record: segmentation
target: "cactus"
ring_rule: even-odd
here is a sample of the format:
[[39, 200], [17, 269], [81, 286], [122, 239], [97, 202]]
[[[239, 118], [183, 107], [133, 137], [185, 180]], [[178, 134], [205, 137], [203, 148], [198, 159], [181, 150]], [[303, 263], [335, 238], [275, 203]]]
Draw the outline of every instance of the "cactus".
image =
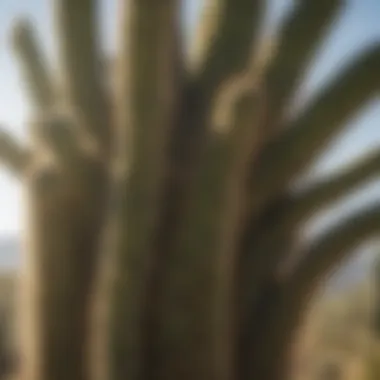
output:
[[259, 36], [266, 5], [264, 0], [205, 0], [194, 44], [187, 49], [181, 37], [180, 0], [121, 0], [119, 49], [113, 65], [105, 64], [97, 39], [96, 2], [92, 0], [54, 0], [54, 11], [60, 67], [56, 78], [39, 45], [32, 25], [22, 19], [15, 24], [12, 40], [32, 107], [27, 146], [4, 132], [0, 135], [0, 154], [3, 164], [21, 180], [25, 189], [27, 213], [21, 307], [21, 378], [27, 380], [175, 380], [282, 380], [287, 375], [288, 352], [313, 291], [328, 272], [343, 261], [357, 244], [380, 232], [380, 202], [361, 210], [306, 247], [300, 246], [297, 238], [305, 221], [378, 174], [380, 167], [380, 149], [375, 150], [341, 173], [298, 191], [291, 186], [323, 152], [326, 144], [341, 133], [350, 119], [379, 91], [380, 43], [375, 43], [354, 60], [301, 111], [293, 116], [288, 111], [317, 48], [344, 3], [340, 0], [301, 1], [284, 21], [277, 40], [262, 53]]
[[368, 354], [366, 358], [365, 377], [366, 380], [372, 380], [377, 379], [380, 374], [380, 347], [379, 342], [380, 334], [379, 336], [380, 326], [380, 311], [379, 307], [380, 303], [379, 293], [380, 268], [380, 262], [379, 257], [380, 256], [376, 255], [373, 265], [371, 282], [372, 288], [372, 312], [369, 329], [369, 333]]
[[371, 351], [370, 351], [365, 363], [366, 364], [364, 374], [365, 372], [365, 380], [373, 380], [377, 379], [380, 374], [380, 359], [379, 354], [380, 350], [379, 349], [378, 344], [376, 345], [372, 345], [371, 347]]
[[379, 332], [380, 334], [380, 291], [379, 293], [380, 285], [380, 256], [376, 255], [373, 263], [372, 274], [372, 284], [373, 288], [372, 291], [373, 311], [372, 320], [371, 326], [376, 338], [380, 338]]

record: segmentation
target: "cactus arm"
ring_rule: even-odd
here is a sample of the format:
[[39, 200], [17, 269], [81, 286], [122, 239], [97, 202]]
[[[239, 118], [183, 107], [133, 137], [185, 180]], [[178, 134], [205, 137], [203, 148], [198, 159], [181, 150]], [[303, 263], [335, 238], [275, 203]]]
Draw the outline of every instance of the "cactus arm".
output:
[[[309, 218], [327, 207], [333, 202], [347, 195], [359, 186], [380, 174], [380, 151], [376, 149], [344, 169], [342, 173], [333, 176], [322, 180], [295, 194], [290, 195], [289, 199], [285, 200], [282, 209], [278, 208], [275, 220], [266, 227], [262, 229], [260, 234], [256, 234], [252, 236], [246, 250], [246, 256], [250, 263], [243, 266], [255, 268], [255, 276], [249, 271], [248, 278], [259, 278], [257, 273], [261, 273], [265, 277], [273, 266], [273, 262], [279, 264], [284, 260], [288, 259], [282, 250], [277, 249], [278, 244], [277, 240], [281, 241], [281, 236], [295, 230], [304, 222]], [[274, 252], [279, 252], [280, 256], [275, 257]], [[263, 270], [263, 265], [268, 269]]]
[[22, 177], [26, 170], [30, 161], [30, 157], [27, 151], [14, 137], [9, 134], [2, 128], [0, 131], [0, 162], [8, 169], [14, 174], [18, 177]]
[[249, 328], [255, 328], [254, 324], [248, 324], [244, 335], [250, 337], [252, 346], [247, 349], [253, 355], [260, 346], [260, 355], [258, 360], [248, 362], [248, 367], [252, 362], [254, 373], [263, 376], [267, 379], [277, 379], [281, 373], [286, 372], [285, 366], [289, 359], [289, 344], [294, 341], [295, 335], [314, 293], [316, 289], [327, 273], [348, 257], [354, 248], [362, 242], [378, 234], [380, 225], [380, 207], [378, 203], [350, 217], [316, 240], [307, 251], [300, 253], [301, 259], [291, 271], [273, 281], [273, 286], [278, 289], [278, 296], [273, 305], [267, 320], [261, 326], [261, 338], [253, 335]]
[[347, 258], [348, 254], [365, 239], [369, 239], [379, 233], [380, 217], [380, 205], [377, 203], [353, 215], [329, 230], [315, 241], [311, 243], [310, 248], [305, 252], [300, 252], [299, 256], [299, 260], [289, 274], [289, 280], [293, 289], [297, 289], [303, 293], [309, 290], [313, 290], [318, 283], [323, 279], [327, 272], [334, 268], [340, 263]]
[[380, 149], [374, 149], [373, 151], [366, 154], [345, 168], [341, 172], [313, 184], [304, 190], [294, 194], [288, 208], [284, 210], [282, 214], [279, 218], [279, 226], [281, 223], [281, 228], [290, 228], [306, 220], [312, 215], [314, 215], [341, 198], [347, 196], [358, 187], [380, 175]]
[[[183, 112], [175, 143], [175, 166], [180, 166], [179, 171], [186, 173], [195, 171], [199, 163], [199, 156], [210, 137], [210, 126], [215, 104], [215, 99], [227, 83], [238, 77], [244, 70], [249, 68], [252, 53], [260, 27], [261, 17], [265, 9], [265, 0], [208, 0], [204, 2], [200, 21], [189, 52], [187, 72], [187, 88], [185, 92]], [[186, 178], [185, 183], [184, 188], [189, 183]]]
[[[54, 165], [37, 162], [25, 178], [29, 189], [26, 193], [27, 207], [27, 217], [30, 227], [25, 242], [28, 247], [21, 270], [23, 274], [21, 285], [24, 301], [21, 306], [22, 328], [28, 338], [21, 342], [26, 358], [22, 368], [23, 374], [30, 379], [49, 379], [53, 373], [55, 378], [85, 378], [85, 366], [82, 362], [84, 355], [83, 349], [85, 297], [88, 290], [83, 290], [83, 282], [87, 281], [86, 269], [91, 265], [88, 254], [89, 247], [77, 246], [87, 233], [81, 224], [83, 220], [82, 207], [83, 199], [78, 197]], [[76, 271], [81, 271], [79, 276]]]
[[283, 24], [279, 32], [280, 39], [277, 43], [277, 48], [265, 74], [266, 89], [270, 108], [268, 111], [268, 116], [271, 120], [268, 119], [264, 127], [269, 129], [266, 133], [273, 134], [272, 128], [277, 129], [278, 127], [277, 123], [281, 123], [284, 111], [290, 106], [296, 91], [308, 67], [321, 40], [337, 13], [340, 9], [343, 2], [342, 0], [331, 0], [313, 1], [307, 0], [298, 2], [295, 10], [291, 12]]
[[249, 238], [241, 264], [241, 293], [246, 295], [242, 304], [251, 304], [260, 284], [267, 279], [270, 274], [278, 271], [281, 264], [287, 265], [288, 261], [293, 259], [294, 250], [286, 250], [283, 239], [297, 229], [305, 221], [341, 197], [349, 194], [352, 190], [376, 176], [380, 173], [380, 152], [376, 149], [345, 169], [340, 175], [325, 179], [296, 194], [290, 195], [281, 208], [278, 205], [275, 219], [265, 227], [261, 229], [259, 234], [256, 230]]
[[[72, 162], [76, 141], [62, 145], [63, 141], [59, 128], [52, 130], [51, 140], [46, 134], [45, 123], [40, 122], [39, 118], [48, 115], [61, 99], [57, 99], [57, 94], [45, 63], [34, 39], [31, 27], [26, 23], [21, 23], [16, 26], [13, 38], [16, 53], [20, 59], [24, 75], [28, 83], [34, 113], [33, 118], [37, 119], [30, 127], [31, 142], [34, 155], [33, 166], [26, 175], [26, 197], [28, 222], [30, 226], [27, 244], [26, 273], [22, 280], [23, 293], [27, 299], [25, 306], [34, 305], [23, 316], [27, 325], [31, 326], [30, 338], [24, 347], [27, 358], [23, 367], [26, 376], [32, 379], [65, 378], [86, 378], [83, 341], [87, 339], [88, 330], [83, 326], [87, 316], [88, 300], [92, 283], [93, 269], [97, 253], [96, 245], [99, 233], [100, 219], [103, 211], [105, 178], [98, 165], [89, 175], [90, 179], [85, 186], [78, 187], [73, 180], [73, 175], [81, 166]], [[64, 164], [59, 167], [50, 161], [46, 162], [49, 149]], [[76, 115], [81, 121], [81, 127], [87, 123], [80, 115]], [[73, 170], [60, 170], [70, 164]], [[59, 316], [55, 315], [59, 309]]]
[[265, 6], [264, 1], [260, 0], [206, 0], [204, 4], [203, 12], [190, 54], [191, 67], [190, 70], [194, 72], [199, 79], [202, 88], [209, 94], [213, 94], [218, 88], [222, 81], [230, 79], [247, 68], [252, 52], [257, 35], [260, 29], [260, 24]]
[[125, 3], [121, 28], [120, 64], [118, 82], [120, 86], [117, 94], [116, 105], [118, 110], [115, 160], [113, 169], [112, 202], [110, 206], [107, 235], [105, 242], [106, 261], [105, 265], [109, 270], [100, 281], [99, 294], [107, 299], [104, 314], [99, 313], [98, 324], [105, 326], [98, 330], [103, 336], [99, 337], [108, 355], [100, 359], [98, 375], [103, 379], [140, 379], [148, 368], [144, 367], [146, 345], [145, 338], [145, 326], [151, 267], [154, 256], [156, 232], [158, 225], [159, 207], [164, 183], [167, 146], [173, 120], [177, 86], [177, 44], [179, 0], [167, 0], [156, 2], [148, 0], [132, 0]]
[[30, 23], [25, 20], [19, 20], [15, 23], [11, 39], [14, 52], [20, 63], [22, 76], [25, 82], [32, 106], [36, 107], [36, 111], [49, 109], [53, 106], [55, 99], [55, 94], [49, 68], [43, 55], [38, 43], [35, 31]]
[[106, 149], [110, 136], [110, 123], [107, 106], [105, 83], [101, 65], [102, 56], [97, 45], [98, 41], [98, 35], [96, 13], [96, 2], [92, 0], [58, 0], [54, 2], [55, 19], [58, 31], [59, 41], [59, 52], [61, 65], [60, 70], [63, 77], [65, 99], [75, 110], [86, 129], [92, 133], [99, 143], [103, 143]]
[[255, 195], [252, 201], [252, 209], [259, 208], [280, 191], [292, 180], [307, 169], [313, 159], [324, 149], [326, 144], [342, 131], [351, 117], [375, 94], [379, 87], [379, 80], [378, 69], [380, 61], [380, 47], [378, 44], [369, 49], [342, 71], [338, 78], [320, 93], [311, 105], [306, 108], [299, 117], [286, 128], [281, 135], [268, 145], [261, 156], [256, 170], [252, 173], [252, 191]]

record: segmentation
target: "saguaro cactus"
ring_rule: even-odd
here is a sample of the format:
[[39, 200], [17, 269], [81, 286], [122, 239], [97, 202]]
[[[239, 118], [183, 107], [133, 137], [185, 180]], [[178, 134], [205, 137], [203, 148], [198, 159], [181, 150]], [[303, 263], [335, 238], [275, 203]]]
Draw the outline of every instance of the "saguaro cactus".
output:
[[[96, 2], [92, 0], [54, 0], [58, 40], [60, 69], [56, 81], [36, 41], [31, 25], [21, 20], [14, 28], [13, 41], [33, 108], [28, 146], [24, 147], [4, 132], [0, 139], [0, 155], [5, 165], [21, 178], [26, 191], [28, 219], [23, 278], [22, 307], [23, 327], [21, 374], [25, 380], [145, 380], [150, 379], [173, 380], [279, 380], [286, 377], [287, 353], [310, 295], [328, 270], [341, 262], [356, 244], [380, 231], [380, 203], [372, 205], [339, 224], [306, 248], [297, 244], [299, 229], [308, 218], [380, 172], [380, 150], [376, 150], [344, 171], [302, 190], [292, 191], [293, 181], [306, 172], [330, 140], [342, 132], [349, 119], [376, 94], [379, 88], [380, 46], [377, 42], [352, 61], [297, 115], [287, 112], [318, 45], [344, 2], [339, 0], [302, 0], [285, 20], [277, 40], [263, 57], [258, 38], [266, 0], [206, 0], [194, 45], [187, 49], [182, 40], [180, 0], [121, 0], [119, 50], [112, 66], [113, 87], [108, 85], [110, 67], [106, 66], [97, 40]], [[290, 257], [297, 260], [282, 270]]]

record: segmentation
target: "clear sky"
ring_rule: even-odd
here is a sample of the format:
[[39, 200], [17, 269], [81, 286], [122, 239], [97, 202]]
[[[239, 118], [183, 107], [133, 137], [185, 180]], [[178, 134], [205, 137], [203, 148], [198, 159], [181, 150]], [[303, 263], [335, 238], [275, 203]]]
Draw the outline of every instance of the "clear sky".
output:
[[[1, 0], [0, 5], [0, 123], [17, 135], [23, 137], [28, 113], [27, 104], [9, 44], [9, 33], [12, 23], [17, 16], [26, 15], [34, 20], [43, 43], [54, 58], [54, 36], [50, 14], [50, 0]], [[321, 49], [319, 57], [310, 73], [306, 88], [306, 96], [311, 96], [314, 90], [332, 75], [355, 53], [369, 43], [380, 39], [380, 0], [348, 0], [347, 9], [336, 22], [326, 42]], [[380, 103], [378, 98], [358, 116], [338, 143], [334, 143], [323, 160], [316, 167], [317, 173], [322, 174], [357, 156], [366, 148], [380, 144]], [[0, 234], [14, 233], [22, 229], [22, 213], [20, 189], [16, 181], [6, 173], [0, 172]], [[115, 45], [114, 37], [116, 20], [116, 0], [102, 0], [101, 20], [103, 27], [103, 39], [108, 51], [114, 51]], [[349, 209], [380, 195], [380, 185], [376, 183], [351, 199]], [[272, 25], [287, 7], [293, 3], [289, 0], [271, 0], [270, 5], [269, 21]], [[201, 0], [187, 0], [184, 16], [189, 31], [194, 24]], [[348, 209], [347, 202], [343, 209]], [[333, 220], [330, 214], [329, 220]]]

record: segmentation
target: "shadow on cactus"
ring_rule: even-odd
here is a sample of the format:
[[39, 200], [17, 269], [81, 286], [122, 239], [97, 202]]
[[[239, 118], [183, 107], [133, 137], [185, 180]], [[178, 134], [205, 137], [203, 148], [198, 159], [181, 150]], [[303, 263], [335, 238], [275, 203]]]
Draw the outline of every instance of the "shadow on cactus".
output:
[[375, 203], [344, 220], [305, 249], [297, 244], [300, 229], [306, 220], [379, 173], [380, 150], [374, 150], [344, 171], [296, 192], [290, 187], [324, 151], [326, 144], [339, 135], [357, 112], [379, 92], [380, 44], [375, 43], [352, 61], [299, 112], [290, 116], [289, 109], [317, 49], [345, 2], [339, 0], [301, 1], [285, 19], [277, 39], [262, 55], [259, 40], [266, 0], [205, 0], [193, 46], [185, 50], [181, 27], [181, 0], [120, 2], [119, 44], [112, 75], [114, 86], [109, 86], [109, 71], [97, 42], [96, 1], [56, 0], [53, 5], [59, 55], [58, 77], [54, 77], [37, 42], [32, 26], [24, 20], [15, 24], [12, 42], [32, 105], [28, 146], [24, 146], [3, 131], [0, 140], [1, 158], [6, 167], [19, 176], [26, 191], [28, 223], [22, 285], [22, 343], [21, 377], [26, 380], [144, 380], [148, 379], [169, 380], [278, 380], [286, 378], [289, 349], [311, 295], [326, 273], [341, 262], [356, 245], [380, 232], [380, 203]]

